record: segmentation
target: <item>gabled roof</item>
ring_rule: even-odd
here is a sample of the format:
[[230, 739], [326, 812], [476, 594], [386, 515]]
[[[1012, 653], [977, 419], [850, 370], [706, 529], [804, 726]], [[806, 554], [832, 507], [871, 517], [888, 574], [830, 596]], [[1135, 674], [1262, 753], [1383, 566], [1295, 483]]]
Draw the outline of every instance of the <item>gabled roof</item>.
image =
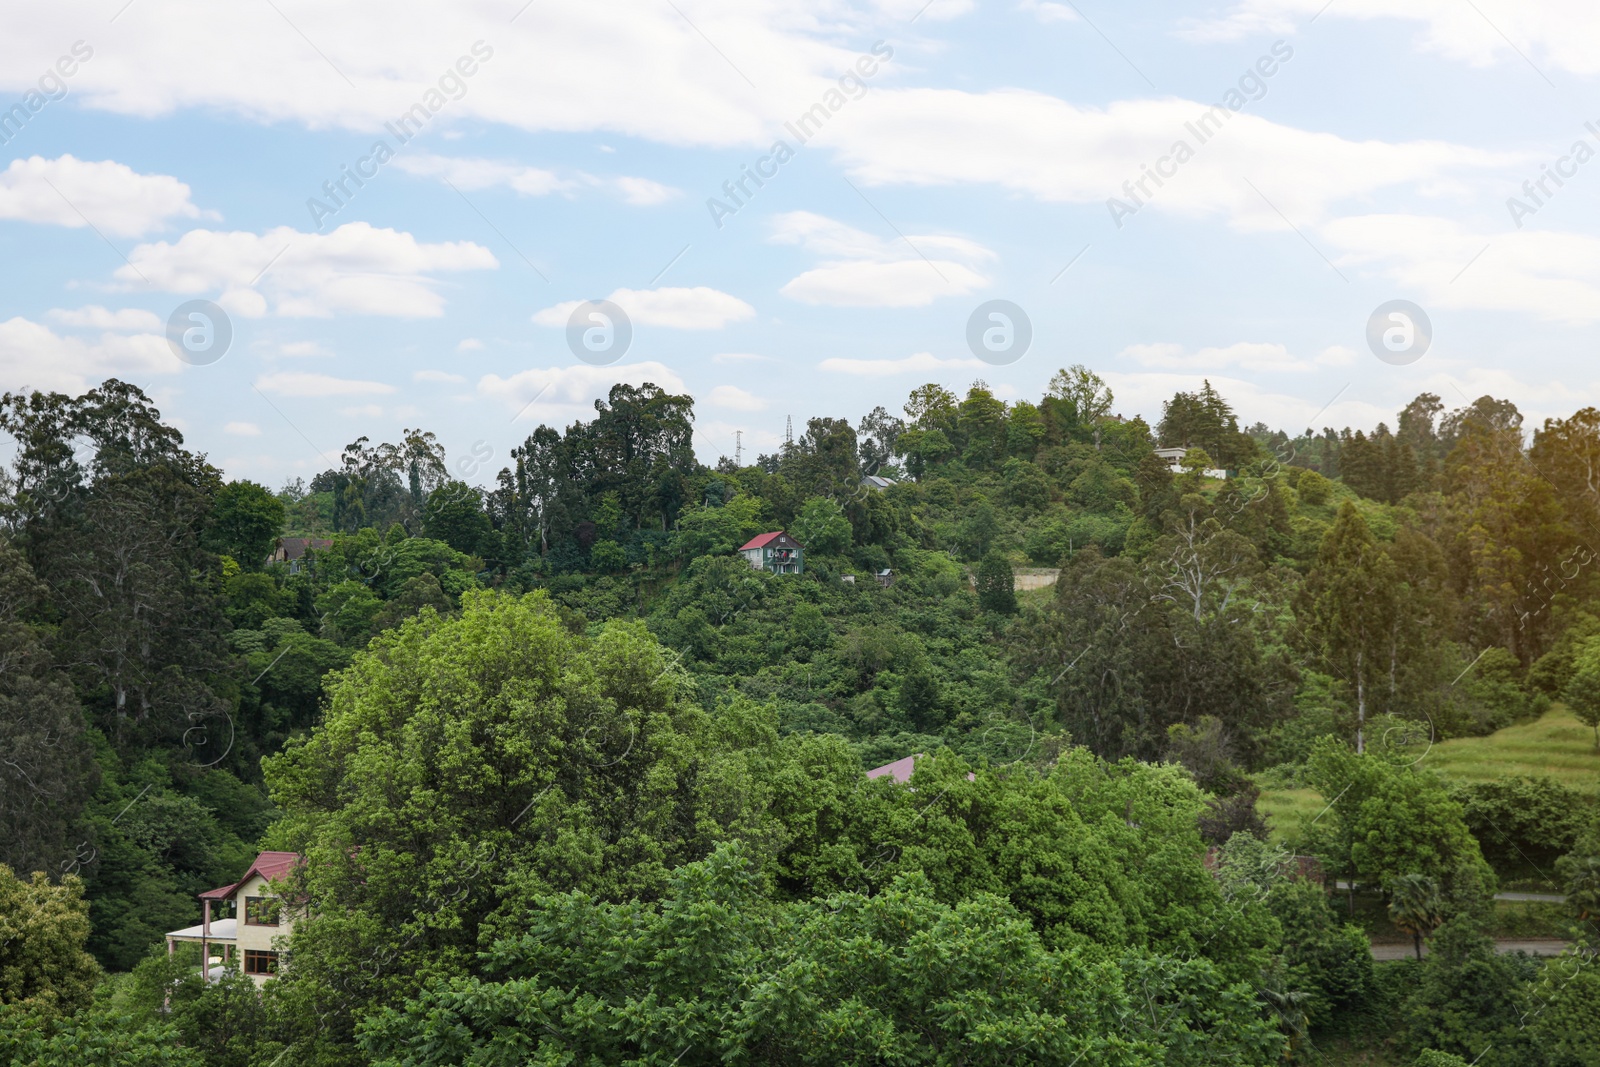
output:
[[786, 531], [781, 530], [760, 534], [741, 547], [740, 551], [762, 548], [776, 539], [785, 535]]
[[329, 539], [292, 537], [287, 537], [278, 539], [278, 543], [283, 552], [286, 560], [296, 560], [302, 558], [308, 550], [325, 550], [332, 547], [333, 542]]
[[276, 851], [263, 851], [241, 878], [234, 884], [210, 890], [198, 895], [200, 899], [220, 900], [231, 899], [237, 889], [256, 875], [268, 880], [278, 879], [289, 873], [300, 861], [300, 857], [297, 853]]

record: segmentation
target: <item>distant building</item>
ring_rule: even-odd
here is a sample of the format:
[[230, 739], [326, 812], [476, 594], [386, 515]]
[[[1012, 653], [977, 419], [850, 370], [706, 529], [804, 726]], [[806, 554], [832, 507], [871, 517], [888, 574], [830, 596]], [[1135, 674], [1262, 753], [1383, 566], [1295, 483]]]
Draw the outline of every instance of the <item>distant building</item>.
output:
[[[169, 957], [179, 943], [200, 943], [204, 972], [208, 981], [219, 980], [226, 969], [238, 967], [259, 985], [277, 974], [279, 953], [274, 940], [289, 935], [293, 924], [292, 909], [284, 904], [272, 889], [270, 883], [287, 876], [302, 860], [296, 852], [261, 852], [239, 882], [198, 894], [203, 908], [202, 924], [165, 934]], [[211, 917], [214, 903], [222, 913], [232, 909], [233, 916]], [[213, 945], [220, 949], [220, 956], [212, 956]]]
[[329, 539], [290, 537], [278, 539], [274, 551], [267, 559], [266, 563], [287, 563], [291, 574], [299, 572], [305, 556], [308, 551], [324, 551], [332, 548], [333, 542]]
[[[869, 779], [881, 777], [889, 777], [900, 783], [908, 783], [914, 771], [916, 760], [928, 758], [925, 753], [917, 753], [867, 771], [866, 775]], [[975, 774], [970, 772], [966, 775], [969, 781], [975, 781]]]
[[895, 480], [876, 475], [864, 475], [861, 480], [861, 484], [878, 491], [883, 491], [890, 487], [898, 484]]
[[876, 572], [875, 578], [882, 588], [887, 588], [893, 584], [894, 580], [894, 575], [892, 570], [887, 568]]
[[[1182, 461], [1190, 449], [1182, 447], [1170, 447], [1154, 449], [1156, 455], [1167, 462], [1173, 474], [1183, 474]], [[1207, 469], [1201, 472], [1206, 477], [1220, 479], [1227, 479], [1227, 471], [1223, 469]]]
[[759, 535], [740, 548], [740, 552], [753, 568], [777, 574], [799, 574], [803, 572], [803, 546], [789, 534], [780, 530]]

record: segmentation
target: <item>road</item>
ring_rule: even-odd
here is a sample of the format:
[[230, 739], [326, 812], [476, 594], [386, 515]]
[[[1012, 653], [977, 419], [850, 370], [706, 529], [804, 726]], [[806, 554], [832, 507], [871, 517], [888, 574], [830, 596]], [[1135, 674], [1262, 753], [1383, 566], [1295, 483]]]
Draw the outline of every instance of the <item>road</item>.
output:
[[[1525, 892], [1502, 892], [1495, 894], [1494, 899], [1500, 901], [1554, 903], [1559, 904], [1566, 902], [1566, 897], [1560, 894]], [[1350, 889], [1347, 881], [1340, 880], [1335, 883], [1337, 890], [1344, 891]]]
[[[1497, 953], [1506, 954], [1520, 951], [1537, 956], [1556, 956], [1570, 946], [1570, 942], [1552, 939], [1496, 939], [1495, 944]], [[1384, 961], [1414, 958], [1414, 949], [1411, 944], [1397, 943], [1372, 944], [1371, 949], [1374, 960]], [[1423, 950], [1424, 957], [1428, 954], [1428, 948], [1425, 943]]]

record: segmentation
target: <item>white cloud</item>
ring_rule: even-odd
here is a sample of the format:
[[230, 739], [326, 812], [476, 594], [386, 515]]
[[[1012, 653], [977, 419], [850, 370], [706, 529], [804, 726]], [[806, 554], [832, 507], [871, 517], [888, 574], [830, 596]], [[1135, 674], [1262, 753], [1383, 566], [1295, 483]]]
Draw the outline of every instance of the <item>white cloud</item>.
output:
[[256, 380], [255, 386], [263, 392], [298, 398], [320, 398], [394, 393], [396, 387], [376, 381], [344, 379], [318, 373], [282, 372], [265, 374]]
[[1531, 229], [1503, 233], [1482, 233], [1451, 219], [1410, 215], [1370, 215], [1335, 220], [1320, 229], [1323, 236], [1337, 251], [1336, 262], [1345, 267], [1370, 267], [1388, 278], [1424, 307], [1527, 312], [1547, 321], [1584, 325], [1600, 321], [1600, 237]]
[[464, 383], [467, 379], [460, 375], [436, 370], [426, 369], [417, 371], [413, 375], [413, 380], [419, 382], [456, 383]]
[[224, 425], [224, 432], [231, 435], [247, 437], [254, 437], [261, 436], [262, 431], [257, 424], [245, 421], [230, 421]]
[[1032, 14], [1042, 23], [1065, 22], [1075, 22], [1080, 21], [1078, 14], [1067, 5], [1046, 0], [1021, 0], [1018, 6], [1019, 10]]
[[134, 237], [163, 228], [174, 218], [198, 218], [203, 214], [190, 200], [190, 187], [170, 176], [139, 174], [126, 165], [110, 161], [82, 161], [68, 154], [50, 161], [38, 156], [13, 160], [5, 171], [0, 171], [0, 218], [79, 228], [91, 226], [110, 236]]
[[[466, 123], [503, 124], [517, 130], [565, 133], [606, 131], [671, 144], [722, 145], [771, 143], [771, 117], [817, 95], [855, 61], [858, 37], [871, 29], [871, 13], [793, 0], [693, 4], [682, 18], [672, 5], [633, 0], [602, 4], [533, 4], [508, 27], [512, 13], [489, 1], [441, 6], [431, 0], [325, 4], [302, 0], [245, 6], [223, 21], [195, 18], [186, 0], [141, 0], [117, 21], [115, 45], [99, 46], [70, 82], [76, 105], [149, 118], [191, 108], [269, 123], [290, 122], [369, 134], [420, 102], [457, 60], [480, 42], [476, 73], [439, 108], [427, 130], [444, 134]], [[80, 3], [64, 3], [29, 13], [8, 9], [0, 18], [0, 88], [29, 89], [45, 64], [80, 35], [89, 11]], [[970, 0], [936, 0], [924, 21], [970, 6]], [[707, 47], [707, 38], [753, 76], [755, 89]], [[923, 0], [904, 0], [909, 18]], [[395, 32], [373, 33], [378, 18]]]
[[805, 303], [857, 307], [924, 307], [941, 297], [969, 294], [987, 284], [989, 280], [967, 264], [995, 258], [993, 252], [971, 240], [951, 235], [909, 235], [904, 239], [886, 240], [821, 215], [797, 210], [773, 218], [773, 242], [796, 244], [820, 256], [828, 257], [821, 266], [804, 272], [787, 282], [780, 291], [785, 295]]
[[462, 352], [482, 350], [484, 347], [483, 341], [473, 338], [465, 338], [458, 343], [457, 348], [457, 352]]
[[[1204, 144], [1185, 125], [1198, 123], [1214, 104], [1170, 98], [1116, 102], [1105, 108], [1075, 105], [1043, 93], [1014, 89], [976, 93], [932, 88], [872, 91], [857, 106], [850, 123], [827, 127], [819, 137], [835, 146], [842, 162], [864, 183], [927, 186], [989, 184], [1047, 201], [1106, 205], [1110, 197], [1187, 217], [1223, 217], [1240, 229], [1285, 230], [1280, 211], [1301, 226], [1328, 217], [1339, 204], [1400, 187], [1431, 198], [1465, 200], [1472, 195], [1462, 174], [1527, 162], [1528, 157], [1482, 150], [1438, 141], [1359, 141], [1283, 125], [1247, 112], [1233, 113], [1218, 105]], [[1194, 154], [1158, 185], [1144, 173], [1170, 155], [1181, 139]], [[1110, 207], [1106, 207], [1106, 230], [1115, 229]]]
[[917, 18], [942, 21], [953, 19], [966, 14], [974, 9], [973, 0], [873, 0], [873, 6], [889, 18], [902, 22]]
[[749, 362], [778, 362], [775, 358], [770, 356], [752, 353], [718, 353], [711, 357], [713, 362], [719, 364], [733, 364]]
[[499, 263], [488, 249], [471, 242], [420, 243], [412, 234], [353, 221], [326, 234], [304, 233], [285, 226], [262, 233], [192, 230], [175, 243], [161, 242], [138, 245], [129, 255], [130, 265], [117, 269], [116, 278], [131, 286], [146, 282], [162, 290], [181, 293], [223, 292], [219, 304], [248, 318], [267, 313], [269, 300], [274, 314], [286, 317], [324, 317], [342, 313], [414, 318], [442, 316], [444, 303], [432, 274], [496, 268]]
[[36, 389], [80, 393], [109, 376], [126, 378], [178, 372], [184, 365], [171, 353], [164, 336], [146, 333], [132, 334], [105, 333], [97, 340], [57, 335], [47, 326], [17, 316], [0, 324], [0, 388], [17, 389], [25, 386]]
[[670, 201], [682, 195], [682, 191], [647, 178], [623, 176], [613, 179], [612, 183], [619, 191], [627, 203], [639, 206], [652, 206]]
[[440, 178], [466, 191], [478, 190], [503, 185], [525, 196], [541, 196], [577, 188], [577, 183], [544, 169], [477, 158], [456, 158], [427, 154], [402, 154], [395, 159], [395, 167], [416, 176]]
[[712, 389], [706, 399], [706, 403], [711, 406], [741, 411], [762, 411], [768, 406], [765, 400], [735, 386], [723, 384]]
[[340, 415], [349, 418], [378, 418], [384, 413], [381, 406], [373, 404], [357, 405], [338, 409]]
[[1473, 5], [1450, 0], [1409, 0], [1403, 5], [1387, 0], [1343, 0], [1329, 7], [1325, 0], [1242, 0], [1220, 19], [1190, 20], [1181, 35], [1199, 41], [1230, 41], [1257, 34], [1288, 34], [1303, 27], [1324, 8], [1327, 17], [1357, 20], [1400, 19], [1422, 23], [1424, 31], [1418, 42], [1420, 49], [1477, 67], [1522, 63], [1524, 54], [1537, 64], [1585, 76], [1600, 72], [1600, 9], [1587, 0], [1520, 0], [1516, 4], [1497, 3], [1490, 12], [1481, 12]]
[[[753, 318], [755, 309], [739, 298], [712, 288], [702, 286], [690, 288], [667, 287], [651, 290], [617, 289], [606, 298], [619, 306], [635, 324], [664, 326], [679, 329], [701, 330], [720, 329], [728, 323]], [[572, 312], [583, 301], [566, 301], [541, 310], [533, 315], [533, 321], [539, 325], [564, 328]]]
[[1168, 342], [1129, 345], [1118, 355], [1148, 367], [1182, 370], [1203, 374], [1233, 368], [1256, 372], [1279, 372], [1304, 373], [1343, 359], [1347, 349], [1331, 348], [1313, 357], [1294, 356], [1283, 343], [1265, 342], [1238, 342], [1225, 346], [1204, 347], [1191, 353], [1184, 345]]
[[158, 333], [163, 330], [163, 323], [159, 316], [149, 310], [128, 308], [112, 311], [97, 304], [74, 309], [52, 309], [47, 314], [50, 319], [65, 326], [113, 331], [140, 331]]
[[279, 346], [278, 353], [283, 356], [294, 358], [319, 357], [328, 357], [332, 355], [322, 344], [316, 341], [287, 342]]
[[480, 396], [501, 401], [517, 420], [531, 422], [593, 417], [593, 401], [606, 396], [613, 385], [623, 382], [635, 385], [651, 382], [670, 392], [684, 392], [684, 383], [675, 372], [657, 361], [605, 367], [580, 364], [526, 370], [507, 378], [492, 374], [483, 376], [476, 386]]
[[857, 376], [880, 377], [913, 373], [935, 374], [956, 369], [982, 368], [991, 366], [977, 359], [940, 359], [927, 352], [923, 352], [899, 359], [865, 359], [831, 358], [823, 360], [818, 366], [821, 371]]

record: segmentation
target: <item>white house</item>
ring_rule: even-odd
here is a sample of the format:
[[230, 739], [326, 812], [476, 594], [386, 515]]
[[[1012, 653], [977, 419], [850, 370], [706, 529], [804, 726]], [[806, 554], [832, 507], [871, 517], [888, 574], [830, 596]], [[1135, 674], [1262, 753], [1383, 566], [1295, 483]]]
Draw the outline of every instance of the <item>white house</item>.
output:
[[[1167, 462], [1173, 474], [1183, 474], [1182, 461], [1190, 449], [1182, 447], [1169, 447], [1154, 449], [1156, 455]], [[1226, 469], [1206, 469], [1202, 472], [1205, 477], [1219, 479], [1227, 479]]]
[[[289, 874], [301, 861], [296, 852], [262, 852], [238, 882], [198, 894], [204, 910], [201, 924], [166, 934], [168, 955], [172, 955], [178, 943], [199, 943], [208, 981], [219, 980], [226, 968], [238, 967], [258, 985], [277, 974], [279, 955], [277, 939], [287, 937], [293, 925], [292, 909], [283, 903], [271, 884]], [[213, 919], [213, 904], [222, 914]], [[213, 955], [213, 945], [220, 955]]]

